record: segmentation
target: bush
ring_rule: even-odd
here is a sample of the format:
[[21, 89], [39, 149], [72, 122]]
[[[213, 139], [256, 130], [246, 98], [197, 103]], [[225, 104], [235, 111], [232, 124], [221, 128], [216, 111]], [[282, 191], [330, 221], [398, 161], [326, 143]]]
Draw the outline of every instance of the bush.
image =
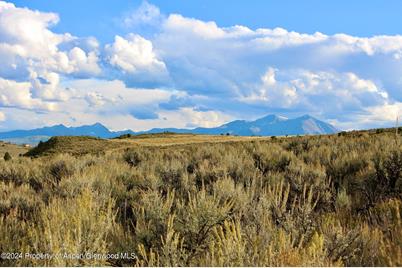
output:
[[3, 157], [5, 161], [10, 161], [12, 158], [10, 154], [8, 153], [10, 152], [6, 152], [4, 155], [4, 157]]
[[49, 171], [55, 183], [58, 185], [61, 180], [62, 179], [69, 176], [72, 176], [74, 173], [73, 169], [70, 167], [68, 165], [65, 161], [61, 160], [51, 164], [49, 168]]
[[124, 159], [131, 167], [135, 167], [137, 166], [141, 163], [142, 159], [141, 155], [136, 151], [127, 151], [124, 155]]
[[[106, 254], [108, 253], [109, 240], [107, 238], [113, 227], [114, 221], [114, 214], [112, 210], [113, 204], [113, 200], [96, 200], [96, 196], [87, 190], [73, 200], [55, 200], [50, 203], [48, 207], [43, 208], [41, 214], [41, 223], [31, 235], [31, 240], [35, 241], [33, 251], [36, 252], [44, 252], [56, 255], [57, 254], [91, 253]], [[107, 264], [107, 260], [103, 259], [69, 258], [55, 258], [48, 260], [39, 260], [37, 264], [41, 265], [58, 266], [84, 266], [93, 265], [98, 266]]]

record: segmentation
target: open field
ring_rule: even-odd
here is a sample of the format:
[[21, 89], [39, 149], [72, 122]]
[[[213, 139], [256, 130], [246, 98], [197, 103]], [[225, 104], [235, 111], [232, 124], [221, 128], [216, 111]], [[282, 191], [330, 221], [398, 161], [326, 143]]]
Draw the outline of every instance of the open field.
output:
[[7, 152], [13, 157], [17, 157], [21, 154], [25, 154], [31, 148], [27, 148], [23, 146], [17, 145], [11, 143], [5, 142], [0, 141], [0, 158], [2, 159], [5, 153]]
[[[33, 157], [15, 157], [9, 161], [0, 161], [0, 252], [40, 253], [63, 257], [38, 259], [26, 257], [0, 259], [0, 265], [49, 265], [53, 266], [96, 265], [187, 266], [402, 266], [402, 135], [387, 130], [340, 133], [336, 135], [274, 138], [159, 134], [107, 140], [85, 137], [56, 137], [28, 153]], [[128, 253], [132, 258], [74, 258], [68, 256], [87, 252], [96, 254]]]
[[194, 144], [206, 144], [234, 142], [265, 141], [272, 139], [269, 137], [250, 137], [228, 136], [197, 135], [189, 134], [164, 134], [151, 134], [111, 139], [102, 139], [90, 137], [53, 137], [50, 141], [43, 143], [36, 149], [29, 153], [28, 156], [36, 156], [53, 155], [59, 153], [68, 153], [73, 155], [94, 154], [133, 148], [144, 147], [157, 147], [176, 146]]
[[[151, 134], [135, 136], [129, 137], [131, 138], [121, 139], [121, 141], [126, 142], [128, 141], [134, 145], [145, 146], [162, 146], [183, 145], [188, 144], [211, 143], [233, 142], [246, 141], [269, 140], [271, 137], [251, 137], [237, 136], [215, 135], [205, 135], [183, 134], [175, 134]], [[119, 138], [114, 140], [119, 141]]]

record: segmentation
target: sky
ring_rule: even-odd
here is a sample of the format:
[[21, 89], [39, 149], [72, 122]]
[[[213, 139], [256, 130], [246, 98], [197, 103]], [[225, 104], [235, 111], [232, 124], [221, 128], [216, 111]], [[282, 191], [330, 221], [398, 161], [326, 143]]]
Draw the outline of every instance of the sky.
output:
[[0, 131], [15, 129], [27, 129], [58, 124], [74, 126], [99, 122], [114, 130], [130, 129], [138, 131], [158, 127], [177, 127], [181, 128], [212, 127], [237, 119], [253, 120], [268, 114], [276, 114], [292, 118], [307, 113], [344, 130], [393, 126], [397, 116], [402, 114], [402, 34], [400, 14], [402, 10], [402, 3], [396, 0], [382, 1], [324, 1], [314, 0], [292, 1], [288, 0], [278, 1], [257, 0], [251, 1], [174, 0], [88, 1], [17, 0], [0, 2]]

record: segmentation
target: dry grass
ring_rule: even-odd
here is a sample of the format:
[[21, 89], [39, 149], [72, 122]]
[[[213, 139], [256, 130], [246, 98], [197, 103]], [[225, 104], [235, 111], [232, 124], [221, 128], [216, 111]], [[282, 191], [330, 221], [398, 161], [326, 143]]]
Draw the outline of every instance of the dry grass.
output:
[[114, 140], [101, 139], [92, 137], [74, 136], [61, 136], [57, 137], [53, 137], [46, 142], [40, 144], [36, 147], [29, 151], [26, 155], [35, 157], [42, 156], [49, 156], [57, 154], [65, 153], [73, 155], [97, 154], [104, 153], [111, 150], [120, 149], [125, 146], [129, 146], [130, 144], [124, 141], [118, 142]]
[[22, 157], [0, 162], [0, 252], [63, 253], [81, 253], [85, 251], [100, 253], [128, 252], [137, 255], [136, 259], [53, 259], [49, 260], [17, 259], [0, 259], [0, 266], [65, 266], [109, 265], [114, 266], [402, 266], [402, 137], [386, 131], [345, 133], [340, 135], [284, 138], [249, 138], [220, 136], [166, 135], [143, 136], [124, 140], [103, 140], [85, 137], [75, 138], [71, 137], [57, 138], [43, 145], [37, 154], [49, 156], [34, 158]]
[[54, 137], [31, 151], [27, 156], [47, 156], [62, 153], [66, 153], [74, 155], [95, 154], [104, 153], [112, 151], [118, 151], [122, 149], [127, 149], [141, 147], [158, 147], [175, 146], [197, 144], [208, 144], [232, 142], [266, 141], [267, 141], [271, 138], [263, 137], [249, 137], [214, 135], [173, 134], [150, 134], [148, 135], [144, 135], [134, 136], [130, 138], [118, 139], [102, 139], [90, 137], [72, 137], [61, 136], [59, 137]]
[[236, 136], [214, 135], [205, 135], [183, 134], [157, 134], [155, 135], [145, 135], [135, 136], [132, 138], [117, 140], [119, 139], [113, 140], [115, 141], [127, 143], [128, 142], [133, 145], [144, 146], [161, 146], [184, 145], [190, 144], [209, 143], [215, 143], [234, 142], [257, 141], [266, 141], [270, 139], [266, 137], [250, 137]]
[[14, 158], [19, 156], [20, 154], [24, 154], [31, 148], [27, 148], [23, 146], [18, 145], [0, 141], [0, 158], [3, 159], [4, 154], [7, 152]]

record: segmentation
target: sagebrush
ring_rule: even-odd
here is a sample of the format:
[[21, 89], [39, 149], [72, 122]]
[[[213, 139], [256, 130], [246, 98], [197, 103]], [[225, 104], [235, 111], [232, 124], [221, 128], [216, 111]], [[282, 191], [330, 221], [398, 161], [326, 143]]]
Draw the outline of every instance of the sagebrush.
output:
[[93, 252], [98, 253], [134, 252], [137, 258], [100, 260], [70, 259], [35, 260], [22, 258], [18, 260], [0, 259], [0, 265], [48, 265], [52, 266], [97, 265], [178, 266], [402, 266], [402, 153], [401, 138], [385, 132], [366, 134], [279, 138], [263, 141], [186, 145], [162, 147], [142, 147], [94, 155], [73, 156], [65, 154], [35, 158], [19, 157], [0, 162], [0, 252], [65, 253]]

